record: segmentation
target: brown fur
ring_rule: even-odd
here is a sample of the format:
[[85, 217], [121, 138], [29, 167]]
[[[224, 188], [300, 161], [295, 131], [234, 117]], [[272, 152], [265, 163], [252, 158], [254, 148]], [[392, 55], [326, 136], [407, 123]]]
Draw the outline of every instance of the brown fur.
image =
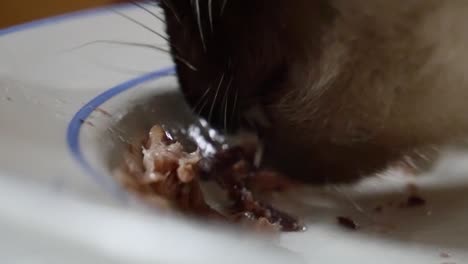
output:
[[[308, 181], [352, 180], [358, 177], [376, 172], [415, 149], [434, 145], [439, 146], [464, 137], [468, 132], [468, 80], [466, 72], [468, 68], [468, 34], [465, 27], [468, 21], [468, 2], [463, 0], [440, 1], [434, 0], [389, 1], [385, 0], [322, 0], [272, 1], [228, 0], [224, 16], [216, 17], [214, 33], [206, 39], [207, 47], [206, 52], [201, 48], [198, 28], [194, 27], [196, 20], [188, 0], [165, 0], [175, 5], [186, 3], [184, 7], [175, 8], [175, 12], [188, 14], [182, 24], [177, 24], [167, 9], [168, 31], [172, 43], [180, 53], [199, 68], [196, 73], [177, 63], [181, 87], [192, 106], [196, 103], [208, 86], [217, 81], [223, 73], [233, 78], [230, 86], [222, 86], [223, 92], [238, 90], [241, 99], [236, 110], [237, 116], [242, 117], [243, 110], [254, 104], [261, 104], [273, 126], [262, 131], [275, 164], [297, 176]], [[205, 27], [210, 27], [205, 14], [201, 12]], [[217, 103], [217, 113], [223, 113], [223, 104]], [[219, 114], [212, 123], [223, 121], [223, 115]], [[207, 6], [207, 0], [200, 0], [201, 6]], [[186, 45], [180, 41], [181, 36], [185, 36]], [[200, 111], [207, 117], [209, 111]], [[212, 0], [219, 4], [223, 0]]]

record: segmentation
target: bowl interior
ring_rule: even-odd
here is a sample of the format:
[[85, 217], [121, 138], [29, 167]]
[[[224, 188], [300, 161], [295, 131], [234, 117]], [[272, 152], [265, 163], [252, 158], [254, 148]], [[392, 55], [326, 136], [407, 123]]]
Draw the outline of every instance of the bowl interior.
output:
[[[309, 230], [303, 233], [283, 234], [277, 242], [280, 246], [298, 253], [306, 259], [311, 261], [321, 259], [327, 262], [347, 260], [373, 263], [377, 257], [384, 263], [412, 263], [442, 261], [446, 253], [460, 260], [468, 260], [468, 227], [468, 211], [464, 209], [468, 201], [468, 165], [466, 155], [457, 154], [438, 163], [431, 172], [424, 175], [415, 176], [403, 170], [394, 170], [353, 185], [335, 186], [306, 187], [282, 194], [275, 194], [268, 198], [276, 205], [298, 216], [304, 220]], [[178, 90], [176, 80], [172, 75], [137, 85], [111, 98], [96, 109], [91, 117], [84, 122], [80, 137], [85, 158], [92, 168], [104, 179], [106, 185], [119, 185], [112, 176], [113, 171], [122, 163], [123, 154], [128, 148], [128, 144], [138, 144], [154, 124], [162, 124], [169, 128], [186, 128], [196, 120]], [[337, 218], [341, 216], [350, 218], [359, 225], [359, 230], [351, 231], [337, 224]], [[422, 199], [414, 205], [408, 200], [415, 198]], [[382, 253], [390, 257], [382, 260]], [[342, 252], [338, 256], [335, 252]]]

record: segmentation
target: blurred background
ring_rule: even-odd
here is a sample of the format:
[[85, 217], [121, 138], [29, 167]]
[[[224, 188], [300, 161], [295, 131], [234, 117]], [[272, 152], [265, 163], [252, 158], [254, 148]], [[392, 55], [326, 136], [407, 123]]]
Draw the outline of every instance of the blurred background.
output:
[[18, 0], [0, 0], [0, 28], [2, 28], [21, 23], [28, 22], [33, 20], [55, 15], [58, 15], [63, 13], [75, 11], [83, 9], [96, 7], [113, 3], [124, 2], [121, 0]]

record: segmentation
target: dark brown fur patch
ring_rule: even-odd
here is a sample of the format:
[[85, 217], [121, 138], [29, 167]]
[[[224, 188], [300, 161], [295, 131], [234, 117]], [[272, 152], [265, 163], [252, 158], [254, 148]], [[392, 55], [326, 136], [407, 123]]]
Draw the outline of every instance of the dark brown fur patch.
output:
[[[362, 176], [380, 171], [404, 156], [426, 161], [424, 152], [415, 152], [415, 149], [429, 149], [465, 137], [468, 130], [467, 110], [468, 81], [465, 77], [468, 60], [465, 50], [468, 39], [462, 26], [466, 20], [467, 1], [414, 0], [410, 1], [362, 0], [300, 0], [296, 1], [270, 0], [228, 0], [222, 13], [223, 0], [212, 0], [211, 14], [208, 0], [163, 0], [173, 55], [182, 57], [197, 67], [196, 72], [180, 61], [176, 60], [180, 86], [190, 105], [218, 128], [226, 124], [236, 127], [241, 123], [244, 111], [253, 104], [261, 104], [272, 123], [271, 129], [262, 131], [273, 164], [295, 176], [309, 182], [352, 181]], [[452, 48], [459, 52], [453, 57]]]

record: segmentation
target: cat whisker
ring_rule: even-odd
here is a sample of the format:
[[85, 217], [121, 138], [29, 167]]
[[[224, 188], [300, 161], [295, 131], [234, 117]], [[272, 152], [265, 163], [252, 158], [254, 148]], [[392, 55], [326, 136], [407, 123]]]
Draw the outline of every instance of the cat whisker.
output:
[[224, 104], [224, 121], [223, 119], [224, 125], [224, 129], [226, 133], [228, 126], [228, 120], [227, 116], [230, 92], [230, 90], [232, 83], [233, 78], [231, 76], [231, 78], [227, 86], [225, 94], [225, 101], [223, 98]]
[[[97, 40], [95, 41], [89, 42], [74, 48], [70, 50], [72, 51], [78, 49], [83, 48], [87, 46], [101, 43], [108, 44], [122, 45], [133, 46], [143, 48], [153, 49], [159, 51], [169, 54], [171, 54], [169, 50], [150, 44], [139, 43], [122, 41], [108, 40]], [[185, 65], [189, 68], [194, 71], [198, 71], [196, 70], [198, 69], [185, 59], [181, 57], [176, 54], [173, 54], [174, 59], [179, 61]]]
[[213, 22], [213, 16], [212, 12], [213, 8], [212, 0], [208, 0], [208, 13], [210, 25], [211, 32], [213, 33], [214, 29]]
[[70, 50], [72, 51], [78, 49], [79, 49], [92, 45], [104, 43], [102, 44], [111, 44], [120, 45], [133, 46], [145, 48], [154, 49], [165, 53], [170, 54], [170, 51], [166, 49], [150, 44], [139, 43], [133, 42], [122, 41], [112, 40], [97, 40], [89, 42], [88, 42], [78, 46], [71, 49]]
[[200, 8], [200, 4], [199, 0], [194, 0], [195, 2], [195, 14], [197, 18], [197, 21], [200, 34], [201, 41], [204, 49], [206, 52], [206, 44], [203, 29], [201, 17]]
[[195, 112], [197, 113], [195, 114], [200, 115], [204, 108], [205, 108], [209, 101], [207, 97], [206, 100], [205, 99], [203, 105], [201, 105], [200, 109]]
[[153, 12], [147, 8], [143, 5], [136, 1], [132, 1], [131, 3], [136, 6], [140, 8], [146, 12], [160, 21], [164, 23], [165, 23], [165, 20], [157, 14]]
[[217, 88], [214, 99], [213, 99], [211, 107], [209, 114], [209, 116], [208, 120], [211, 122], [213, 111], [216, 104], [217, 99], [219, 92], [220, 89], [222, 85], [224, 80], [225, 74], [223, 73], [220, 79], [220, 81]]
[[211, 90], [212, 90], [213, 86], [209, 86], [209, 87], [204, 93], [202, 96], [195, 105], [193, 109], [194, 109], [195, 112], [196, 110], [201, 104], [205, 99]]
[[236, 111], [237, 107], [238, 96], [239, 90], [240, 89], [236, 88], [235, 91], [234, 101], [232, 107], [232, 111], [230, 119], [231, 119], [231, 123], [235, 122], [234, 121]]
[[228, 0], [223, 0], [223, 4], [222, 4], [220, 12], [220, 16], [222, 16], [224, 13], [227, 3]]
[[117, 10], [113, 9], [112, 11], [130, 21], [134, 23], [151, 32], [169, 43], [170, 43], [168, 38], [162, 34], [151, 28], [139, 21]]
[[160, 0], [162, 4], [168, 8], [172, 13], [176, 19], [179, 24], [182, 24], [180, 17], [177, 14], [177, 13], [171, 4], [166, 0]]

